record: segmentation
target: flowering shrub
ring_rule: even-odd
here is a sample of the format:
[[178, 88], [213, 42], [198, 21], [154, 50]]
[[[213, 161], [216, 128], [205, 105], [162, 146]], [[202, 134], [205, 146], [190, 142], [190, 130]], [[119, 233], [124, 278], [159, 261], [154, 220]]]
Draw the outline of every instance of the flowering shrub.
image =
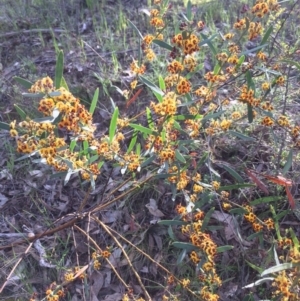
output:
[[[223, 210], [230, 213], [238, 209], [246, 222], [250, 223], [255, 234], [268, 233], [279, 227], [276, 213], [262, 221], [255, 213], [255, 208], [248, 204], [236, 204], [230, 200], [230, 191], [248, 186], [236, 171], [223, 164], [223, 168], [233, 176], [239, 183], [230, 187], [221, 186], [222, 178], [211, 166], [214, 161], [214, 141], [218, 138], [229, 137], [246, 141], [255, 141], [248, 134], [243, 123], [253, 124], [260, 128], [280, 129], [288, 135], [292, 146], [299, 147], [299, 126], [278, 109], [280, 105], [275, 96], [285, 90], [286, 81], [284, 61], [273, 55], [269, 39], [275, 28], [270, 23], [271, 17], [277, 17], [283, 10], [276, 0], [257, 0], [253, 7], [243, 12], [244, 17], [237, 20], [230, 32], [223, 32], [209, 37], [204, 33], [205, 22], [195, 19], [189, 2], [184, 20], [178, 22], [178, 27], [169, 35], [164, 34], [169, 28], [166, 16], [170, 7], [169, 0], [154, 0], [154, 6], [150, 13], [150, 23], [154, 32], [144, 35], [132, 24], [141, 39], [142, 60], [134, 59], [130, 67], [135, 77], [123, 95], [132, 99], [141, 83], [152, 91], [153, 98], [147, 108], [136, 116], [121, 117], [117, 108], [113, 112], [108, 134], [99, 138], [94, 135], [96, 129], [92, 117], [98, 96], [97, 92], [89, 110], [63, 85], [62, 74], [54, 82], [47, 76], [30, 86], [29, 92], [42, 94], [38, 109], [45, 118], [34, 120], [27, 119], [18, 123], [14, 120], [10, 125], [10, 134], [17, 140], [17, 151], [29, 155], [40, 155], [42, 163], [49, 165], [56, 171], [63, 172], [67, 183], [72, 174], [80, 173], [82, 179], [90, 182], [95, 188], [95, 181], [100, 174], [103, 163], [110, 161], [121, 167], [121, 173], [136, 177], [140, 171], [146, 170], [159, 178], [163, 178], [171, 191], [173, 200], [179, 200], [176, 210], [181, 232], [189, 243], [175, 242], [173, 245], [186, 250], [197, 271], [196, 279], [176, 279], [169, 275], [166, 283], [169, 293], [162, 297], [169, 301], [176, 284], [188, 290], [201, 300], [219, 300], [218, 291], [223, 282], [218, 272], [218, 253], [228, 250], [231, 246], [217, 246], [209, 230], [208, 221], [214, 210], [213, 200], [218, 200]], [[288, 276], [283, 267], [281, 271], [273, 280], [274, 291], [271, 296], [281, 296], [283, 300], [298, 300], [293, 285], [299, 279], [296, 267]], [[296, 238], [286, 241], [277, 230], [276, 235], [280, 252], [290, 251], [288, 262], [298, 263], [299, 244]], [[158, 59], [156, 55], [158, 47], [165, 56], [166, 66], [161, 72], [156, 84], [147, 78], [151, 71], [147, 66]], [[210, 71], [204, 71], [203, 53], [209, 56], [214, 66]], [[102, 269], [96, 253], [92, 257], [94, 270]], [[69, 133], [71, 137], [70, 143], [59, 136], [60, 130]], [[249, 50], [243, 46], [252, 41], [256, 46]], [[139, 116], [146, 116], [147, 123], [139, 123]], [[134, 133], [129, 140], [125, 138], [133, 128]], [[55, 300], [51, 291], [46, 300]], [[146, 141], [143, 148], [139, 139]], [[62, 70], [60, 61], [56, 69]], [[209, 169], [202, 168], [205, 162]], [[129, 300], [128, 294], [123, 300]], [[199, 81], [199, 72], [202, 76]]]

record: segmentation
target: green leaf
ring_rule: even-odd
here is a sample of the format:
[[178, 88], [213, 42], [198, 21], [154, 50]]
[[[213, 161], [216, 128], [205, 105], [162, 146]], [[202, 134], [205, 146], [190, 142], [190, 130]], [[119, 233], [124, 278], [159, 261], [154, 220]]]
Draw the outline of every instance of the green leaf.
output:
[[300, 63], [297, 62], [292, 60], [287, 59], [283, 59], [281, 60], [280, 61], [280, 62], [284, 62], [296, 67], [296, 68], [300, 70]]
[[175, 151], [175, 156], [177, 160], [185, 164], [186, 162], [185, 158], [183, 156], [179, 151], [177, 148]]
[[244, 184], [229, 185], [227, 186], [221, 186], [219, 190], [221, 191], [224, 190], [231, 190], [250, 187], [255, 187], [255, 185], [253, 184], [248, 184], [246, 183]]
[[111, 143], [114, 137], [116, 130], [117, 126], [117, 122], [119, 111], [118, 107], [116, 107], [113, 113], [110, 124], [109, 131], [109, 137], [110, 143]]
[[159, 78], [159, 86], [162, 91], [165, 91], [166, 89], [165, 83], [163, 78], [160, 74], [158, 80]]
[[130, 122], [129, 126], [143, 133], [148, 134], [155, 135], [156, 133], [156, 132], [152, 130], [141, 125], [135, 124], [131, 124]]
[[263, 270], [262, 268], [253, 264], [245, 259], [245, 260], [250, 267], [256, 271], [261, 274]]
[[244, 62], [245, 60], [245, 55], [244, 55], [240, 56], [240, 57], [237, 63], [236, 68], [240, 67]]
[[147, 106], [146, 111], [147, 122], [150, 129], [153, 130], [154, 128], [153, 118], [152, 117], [151, 111]]
[[57, 89], [61, 87], [61, 84], [63, 75], [64, 57], [63, 52], [61, 49], [58, 53], [56, 61], [55, 76], [55, 88]]
[[215, 66], [213, 71], [214, 75], [220, 74], [219, 73], [221, 69], [221, 66], [218, 62]]
[[249, 104], [247, 104], [247, 115], [249, 123], [252, 123], [254, 118], [253, 109], [251, 105]]
[[297, 251], [299, 248], [299, 241], [293, 229], [291, 228], [290, 227], [289, 232], [290, 232], [293, 243], [293, 244]]
[[185, 249], [183, 249], [178, 256], [176, 261], [176, 265], [179, 265], [181, 262], [182, 264], [182, 262], [186, 256], [187, 250]]
[[93, 116], [96, 107], [97, 105], [99, 94], [99, 88], [97, 88], [94, 93], [94, 95], [90, 106], [89, 113], [91, 113]]
[[261, 204], [266, 203], [275, 202], [283, 199], [282, 198], [281, 196], [266, 196], [268, 197], [264, 197], [256, 199], [250, 202], [251, 207], [252, 206]]
[[62, 75], [61, 83], [61, 87], [65, 88], [68, 92], [69, 90], [69, 88], [67, 83], [64, 77]]
[[145, 78], [146, 77], [140, 76], [139, 75], [140, 80], [146, 85], [153, 91], [157, 93], [162, 96], [164, 95], [164, 92], [158, 87], [153, 83]]
[[33, 84], [34, 83], [32, 83], [29, 81], [24, 79], [17, 76], [16, 76], [12, 78], [24, 87], [24, 88], [29, 89], [30, 89]]
[[176, 240], [177, 239], [171, 226], [171, 224], [168, 228], [168, 232], [169, 236], [172, 240]]
[[0, 122], [0, 129], [4, 130], [8, 130], [9, 132], [10, 128], [10, 125], [8, 123]]
[[256, 141], [256, 139], [243, 134], [235, 131], [229, 130], [228, 129], [228, 133], [229, 133], [245, 141]]
[[73, 152], [75, 147], [77, 143], [76, 140], [72, 140], [70, 143], [70, 144], [69, 148], [71, 152]]
[[273, 30], [273, 26], [270, 26], [266, 32], [260, 43], [260, 45], [264, 45], [267, 41]]
[[131, 141], [127, 150], [127, 153], [130, 153], [133, 149], [136, 143], [137, 139], [137, 132], [138, 131], [134, 130], [134, 133], [133, 133]]
[[90, 157], [88, 161], [88, 164], [91, 164], [97, 160], [98, 160], [99, 156], [98, 155], [94, 155]]
[[24, 119], [25, 121], [27, 114], [16, 104], [14, 104], [14, 106], [17, 112], [23, 121]]
[[288, 155], [287, 160], [284, 166], [282, 173], [284, 175], [289, 171], [292, 165], [293, 159], [293, 150], [291, 149]]
[[282, 263], [284, 264], [280, 264], [267, 269], [262, 272], [261, 275], [262, 277], [268, 274], [272, 273], [276, 273], [284, 270], [291, 269], [297, 266], [299, 267], [300, 263]]
[[154, 94], [160, 104], [162, 102], [163, 100], [163, 99], [162, 95], [161, 95], [155, 91], [152, 90], [153, 95]]
[[187, 2], [187, 17], [188, 21], [192, 21], [192, 5], [190, 0]]
[[168, 225], [166, 226], [175, 225], [185, 225], [188, 223], [181, 220], [161, 220], [163, 221], [158, 221], [157, 224], [162, 225]]
[[237, 180], [237, 182], [242, 183], [244, 182], [243, 178], [233, 169], [230, 167], [224, 164], [217, 163], [217, 165], [225, 169], [231, 176]]
[[190, 243], [178, 242], [173, 242], [172, 245], [177, 248], [182, 249], [184, 249], [188, 251], [199, 250], [199, 248], [194, 245]]
[[231, 250], [235, 247], [230, 245], [224, 245], [226, 246], [217, 247], [217, 253], [220, 253], [225, 252], [229, 250]]
[[86, 152], [87, 149], [88, 151], [89, 145], [88, 141], [84, 140], [83, 143], [83, 148]]
[[208, 224], [211, 217], [211, 216], [215, 210], [215, 207], [212, 207], [206, 214], [204, 219], [203, 220], [202, 227], [201, 225], [201, 230], [204, 231], [206, 230]]
[[43, 93], [22, 93], [23, 98], [24, 97], [38, 98], [42, 98], [46, 95]]
[[217, 50], [216, 49], [213, 45], [211, 41], [217, 36], [219, 35], [217, 34], [216, 34], [212, 36], [209, 39], [205, 34], [201, 33], [201, 36], [203, 40], [200, 42], [199, 46], [201, 46], [207, 44], [215, 56], [217, 54]]
[[241, 208], [233, 208], [235, 209], [230, 209], [229, 212], [230, 214], [234, 214], [241, 215], [248, 213], [247, 212], [245, 209]]
[[129, 20], [128, 21], [130, 25], [136, 32], [140, 37], [143, 41], [143, 36], [136, 26]]
[[51, 92], [47, 94], [48, 96], [52, 97], [56, 97], [61, 95], [61, 92], [59, 91], [53, 91], [55, 92]]
[[254, 48], [250, 49], [246, 51], [244, 51], [239, 55], [246, 55], [246, 56], [250, 53], [257, 52], [257, 51], [262, 49], [263, 48], [267, 46], [267, 44], [263, 44], [265, 45], [261, 45]]
[[215, 113], [213, 113], [207, 114], [201, 121], [203, 125], [207, 120], [212, 119], [218, 118], [220, 116], [226, 111], [224, 109], [223, 111], [219, 111]]
[[168, 50], [171, 51], [173, 50], [173, 47], [169, 44], [161, 40], [156, 39], [155, 38], [152, 42], [157, 45], [160, 46], [160, 47]]

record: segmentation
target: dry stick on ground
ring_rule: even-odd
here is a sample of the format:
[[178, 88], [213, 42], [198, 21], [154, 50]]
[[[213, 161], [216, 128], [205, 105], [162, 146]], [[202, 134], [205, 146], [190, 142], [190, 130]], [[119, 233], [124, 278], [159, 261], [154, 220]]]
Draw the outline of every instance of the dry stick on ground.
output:
[[33, 242], [31, 242], [27, 248], [24, 253], [18, 260], [7, 277], [5, 281], [1, 287], [0, 290], [0, 294], [1, 294], [6, 285], [9, 281], [10, 278], [19, 264], [22, 260], [23, 258], [29, 251], [33, 245]]
[[[100, 253], [103, 252], [103, 251], [94, 240], [90, 237], [88, 233], [87, 233], [82, 229], [79, 227], [75, 225], [74, 227], [81, 232], [87, 237], [89, 241], [93, 243], [96, 248]], [[107, 263], [109, 264], [111, 268], [114, 272], [117, 277], [125, 287], [128, 291], [130, 289], [116, 270], [110, 261], [106, 258]]]
[[122, 251], [127, 261], [129, 266], [135, 275], [146, 297], [148, 301], [151, 301], [151, 298], [143, 284], [141, 279], [137, 272], [133, 266], [126, 252], [120, 243], [112, 233], [109, 228], [96, 217], [94, 216], [92, 216], [95, 221], [104, 229], [115, 242]]
[[[119, 200], [123, 198], [130, 193], [144, 184], [150, 181], [155, 175], [151, 175], [139, 183], [138, 181], [136, 185], [137, 186], [135, 186], [106, 203], [98, 205], [94, 208], [82, 213], [79, 216], [77, 212], [72, 213], [67, 216], [76, 216], [64, 224], [63, 224], [52, 229], [46, 231], [42, 233], [36, 234], [32, 237], [30, 237], [25, 240], [26, 239], [21, 239], [10, 244], [2, 246], [0, 246], [0, 250], [8, 249], [20, 244], [24, 243], [28, 241], [31, 242], [36, 240], [37, 239], [54, 234], [69, 227], [74, 226], [74, 224], [90, 214], [95, 213], [104, 209]], [[125, 181], [114, 190], [110, 193], [108, 197], [110, 196], [120, 188], [130, 181], [130, 179], [129, 179]]]
[[[148, 259], [152, 262], [156, 264], [158, 267], [169, 275], [173, 276], [175, 281], [176, 281], [182, 285], [183, 285], [182, 281], [180, 280], [176, 277], [166, 268], [159, 263], [157, 262], [146, 253], [139, 248], [131, 242], [124, 237], [119, 233], [113, 229], [105, 225], [105, 227], [109, 229], [112, 233], [117, 235], [123, 240], [142, 254]], [[203, 300], [198, 296], [192, 291], [189, 288], [185, 287], [185, 289], [195, 297], [198, 299]]]

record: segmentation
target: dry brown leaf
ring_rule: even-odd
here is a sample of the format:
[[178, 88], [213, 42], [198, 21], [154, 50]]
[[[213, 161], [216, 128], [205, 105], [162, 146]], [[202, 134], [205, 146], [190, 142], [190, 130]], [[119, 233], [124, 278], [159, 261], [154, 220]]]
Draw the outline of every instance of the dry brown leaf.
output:
[[149, 203], [144, 206], [147, 207], [151, 215], [155, 216], [153, 217], [157, 217], [159, 218], [164, 216], [164, 215], [158, 208], [156, 204], [156, 200], [152, 199], [151, 198]]
[[214, 211], [211, 217], [223, 223], [224, 223], [225, 227], [224, 228], [225, 236], [228, 241], [232, 239], [233, 238], [239, 242], [246, 246], [250, 246], [252, 245], [250, 242], [246, 241], [240, 237], [239, 232], [237, 228], [237, 223], [232, 215], [222, 212], [218, 211]]

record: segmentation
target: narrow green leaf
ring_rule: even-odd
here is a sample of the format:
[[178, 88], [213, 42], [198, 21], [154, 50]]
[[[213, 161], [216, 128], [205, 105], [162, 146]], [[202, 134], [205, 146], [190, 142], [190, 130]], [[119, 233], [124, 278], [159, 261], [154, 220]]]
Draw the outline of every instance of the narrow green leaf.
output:
[[283, 197], [277, 196], [266, 196], [268, 197], [264, 197], [256, 199], [250, 202], [251, 207], [252, 206], [261, 204], [266, 203], [275, 202], [283, 199], [281, 198]]
[[261, 41], [260, 44], [260, 45], [264, 45], [267, 41], [273, 30], [273, 26], [270, 26], [264, 35], [264, 36]]
[[24, 119], [25, 121], [27, 114], [16, 104], [14, 104], [14, 106], [17, 112], [23, 121]]
[[63, 52], [64, 51], [60, 50], [57, 55], [56, 63], [55, 74], [55, 88], [57, 89], [61, 87], [61, 84], [63, 75], [64, 57]]
[[76, 140], [72, 140], [69, 147], [70, 151], [73, 152], [75, 147], [77, 143]]
[[156, 133], [156, 132], [152, 130], [141, 125], [135, 124], [130, 124], [128, 125], [135, 129], [143, 133], [148, 134], [155, 135]]
[[48, 96], [52, 97], [56, 97], [61, 95], [61, 92], [59, 91], [53, 91], [55, 92], [51, 92], [47, 94]]
[[58, 172], [50, 175], [51, 180], [53, 178], [65, 178], [67, 174], [67, 172], [65, 171], [61, 171], [63, 172]]
[[46, 95], [43, 93], [22, 93], [23, 98], [24, 97], [38, 98], [42, 98]]
[[152, 117], [151, 111], [147, 106], [146, 111], [147, 122], [150, 129], [153, 130], [154, 128], [153, 118]]
[[246, 263], [253, 269], [259, 273], [261, 274], [263, 271], [264, 270], [260, 267], [253, 264], [247, 260], [245, 258]]
[[10, 125], [9, 124], [4, 122], [0, 122], [0, 129], [4, 130], [8, 130], [9, 132], [10, 128]]
[[205, 34], [201, 33], [201, 35], [203, 39], [203, 40], [200, 44], [200, 46], [204, 44], [207, 44], [215, 56], [217, 54], [217, 50], [216, 49], [213, 45], [211, 41], [212, 41], [212, 40], [215, 36], [215, 35], [212, 37], [208, 38]]
[[217, 253], [220, 253], [228, 251], [228, 250], [232, 250], [234, 247], [235, 246], [227, 245], [223, 245], [225, 246], [217, 247]]
[[262, 272], [261, 275], [262, 277], [266, 275], [271, 273], [275, 273], [279, 272], [283, 270], [291, 269], [295, 267], [300, 265], [299, 263], [282, 263], [284, 264], [280, 264], [267, 269]]
[[89, 164], [91, 164], [97, 160], [98, 160], [99, 156], [98, 155], [94, 155], [90, 157], [88, 161]]
[[137, 130], [134, 130], [134, 133], [133, 133], [131, 141], [127, 150], [127, 153], [130, 153], [133, 149], [136, 143], [137, 139]]
[[129, 20], [128, 21], [130, 25], [136, 32], [140, 37], [142, 40], [143, 38], [143, 36], [136, 26]]
[[146, 77], [140, 76], [139, 75], [140, 80], [146, 85], [153, 91], [157, 93], [162, 96], [164, 95], [164, 92], [158, 87], [153, 83], [145, 78]]
[[160, 46], [160, 47], [170, 51], [174, 50], [173, 49], [173, 47], [169, 44], [161, 40], [156, 39], [155, 38], [152, 42], [157, 45]]
[[177, 160], [185, 164], [186, 162], [185, 158], [183, 156], [179, 151], [177, 148], [175, 151], [175, 156]]
[[299, 248], [299, 241], [293, 229], [291, 228], [290, 227], [289, 232], [290, 232], [293, 243], [293, 244], [297, 251]]
[[67, 83], [64, 77], [62, 75], [61, 83], [61, 87], [65, 88], [68, 92], [69, 90], [69, 88]]
[[221, 66], [218, 62], [215, 66], [213, 71], [214, 75], [220, 74], [219, 73], [221, 69]]
[[268, 45], [266, 44], [262, 45], [261, 45], [254, 48], [250, 49], [246, 51], [244, 51], [239, 55], [246, 55], [246, 56], [250, 53], [257, 52], [257, 51], [262, 49]]
[[172, 245], [177, 248], [182, 249], [184, 249], [188, 251], [198, 250], [199, 248], [194, 245], [190, 243], [178, 242], [173, 242]]
[[250, 187], [255, 187], [255, 185], [254, 184], [250, 184], [244, 183], [246, 184], [241, 184], [231, 185], [219, 187], [221, 188], [219, 189], [220, 191], [224, 190], [228, 191], [226, 190], [231, 190]]
[[188, 21], [192, 21], [192, 5], [190, 0], [187, 2], [187, 17]]
[[118, 107], [116, 107], [113, 113], [110, 124], [109, 131], [109, 137], [110, 143], [111, 143], [114, 137], [116, 131], [117, 125], [117, 121], [119, 113], [119, 111]]
[[159, 78], [159, 86], [162, 91], [165, 91], [166, 89], [165, 83], [163, 78], [160, 74], [158, 80]]
[[296, 68], [300, 70], [300, 63], [297, 62], [289, 59], [283, 59], [279, 61], [284, 62], [296, 67]]
[[181, 220], [161, 220], [163, 221], [158, 221], [157, 224], [162, 225], [168, 225], [166, 226], [175, 225], [185, 225], [188, 223]]
[[185, 249], [183, 249], [180, 253], [178, 257], [177, 258], [176, 263], [178, 266], [181, 262], [182, 264], [182, 262], [186, 256], [187, 250]]
[[293, 159], [293, 150], [291, 149], [288, 155], [287, 160], [284, 166], [282, 173], [284, 175], [289, 171], [292, 165]]
[[84, 150], [88, 150], [89, 146], [89, 145], [88, 141], [84, 140], [83, 143], [83, 148]]
[[141, 164], [141, 167], [144, 167], [150, 164], [156, 159], [156, 155], [153, 155], [150, 157]]
[[242, 215], [247, 213], [245, 209], [241, 208], [236, 208], [229, 210], [230, 215], [231, 214]]
[[236, 67], [238, 68], [239, 67], [244, 63], [245, 59], [245, 55], [241, 55], [237, 63]]
[[225, 169], [232, 177], [236, 179], [238, 183], [243, 183], [244, 181], [243, 179], [235, 170], [228, 166], [224, 164], [217, 163], [217, 165]]
[[205, 231], [209, 222], [209, 221], [211, 217], [211, 216], [215, 210], [215, 207], [212, 207], [205, 215], [205, 217], [202, 224], [201, 229], [203, 231]]
[[30, 89], [33, 84], [34, 83], [32, 83], [29, 81], [24, 79], [17, 76], [16, 76], [12, 78], [24, 87], [24, 88], [29, 89]]
[[169, 236], [172, 240], [176, 240], [177, 239], [171, 226], [171, 224], [168, 228], [168, 232]]
[[154, 94], [160, 104], [162, 102], [163, 100], [163, 99], [162, 95], [161, 95], [155, 91], [152, 90], [153, 95]]
[[223, 111], [221, 111], [214, 113], [206, 114], [208, 115], [204, 116], [202, 120], [201, 121], [203, 125], [207, 120], [208, 120], [217, 118], [222, 115], [225, 111], [224, 109]]
[[247, 115], [249, 123], [252, 123], [254, 118], [253, 109], [251, 105], [249, 104], [247, 104]]
[[94, 93], [94, 95], [90, 106], [89, 113], [91, 113], [93, 116], [96, 107], [97, 105], [99, 94], [99, 88], [97, 88]]
[[228, 133], [229, 133], [245, 141], [256, 141], [256, 139], [243, 134], [235, 131], [229, 130], [228, 129]]

